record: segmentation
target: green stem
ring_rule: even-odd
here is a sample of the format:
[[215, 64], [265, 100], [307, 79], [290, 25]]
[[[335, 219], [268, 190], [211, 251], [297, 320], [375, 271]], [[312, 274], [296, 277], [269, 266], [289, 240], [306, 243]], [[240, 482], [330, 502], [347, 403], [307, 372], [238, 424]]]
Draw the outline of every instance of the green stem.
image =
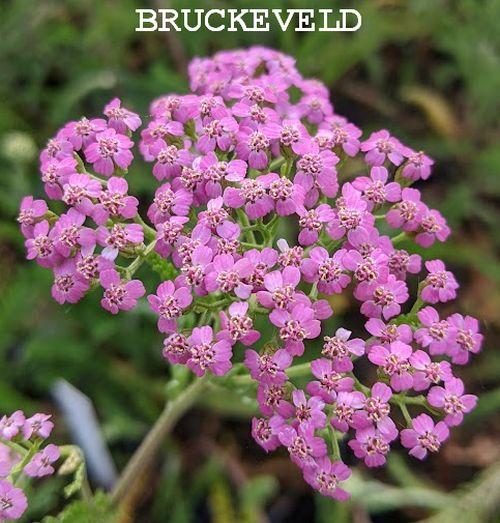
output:
[[394, 246], [395, 245], [403, 241], [408, 238], [407, 237], [406, 232], [404, 232], [404, 231], [399, 234], [391, 238], [391, 240]]
[[130, 280], [134, 274], [142, 264], [150, 253], [151, 253], [154, 248], [156, 244], [156, 240], [154, 240], [149, 244], [147, 245], [143, 252], [139, 253], [135, 260], [126, 268], [125, 273], [125, 277]]
[[289, 156], [291, 157], [286, 158], [284, 174], [284, 175], [287, 179], [290, 175], [294, 161], [294, 156]]
[[134, 217], [134, 221], [142, 226], [144, 231], [145, 238], [151, 241], [156, 238], [156, 230], [151, 227], [145, 223], [145, 222], [139, 214], [138, 214]]
[[243, 227], [243, 232], [246, 233], [250, 243], [258, 246], [256, 238], [248, 217], [246, 213], [242, 209], [237, 209], [237, 214], [240, 220]]
[[358, 378], [357, 378], [353, 372], [351, 372], [350, 371], [349, 376], [354, 380], [356, 389], [364, 393], [364, 394], [368, 394], [370, 391], [370, 389], [361, 383]]
[[269, 168], [269, 172], [273, 172], [280, 167], [285, 162], [285, 158], [284, 157], [280, 157], [275, 159], [270, 163]]
[[401, 401], [397, 403], [404, 417], [408, 427], [411, 428], [412, 426], [412, 420], [405, 402]]
[[162, 446], [164, 440], [180, 417], [196, 402], [205, 389], [206, 378], [199, 378], [194, 381], [181, 393], [173, 400], [166, 405], [162, 413], [152, 428], [133, 455], [123, 471], [112, 491], [111, 498], [114, 503], [119, 503], [134, 485], [135, 481], [148, 469]]
[[23, 458], [12, 470], [9, 475], [10, 479], [11, 477], [14, 485], [15, 485], [17, 480], [21, 474], [25, 466], [30, 462], [33, 457], [37, 452], [41, 444], [41, 440], [35, 442], [31, 448], [26, 452]]
[[332, 458], [336, 461], [341, 460], [340, 448], [339, 445], [336, 432], [330, 422], [328, 425], [328, 430], [330, 435], [332, 446]]
[[4, 445], [9, 447], [17, 453], [21, 455], [24, 455], [27, 451], [28, 450], [21, 445], [14, 442], [13, 441], [2, 438], [0, 438], [0, 443]]
[[421, 309], [424, 304], [424, 302], [421, 298], [421, 293], [424, 286], [423, 282], [420, 282], [417, 292], [417, 298], [411, 309], [409, 313], [409, 315], [416, 315], [420, 309]]

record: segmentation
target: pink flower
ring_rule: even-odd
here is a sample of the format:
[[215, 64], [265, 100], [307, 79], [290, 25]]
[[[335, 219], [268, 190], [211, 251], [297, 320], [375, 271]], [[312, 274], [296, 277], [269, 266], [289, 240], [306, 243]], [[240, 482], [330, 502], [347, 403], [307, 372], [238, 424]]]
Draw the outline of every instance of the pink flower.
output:
[[181, 238], [181, 234], [186, 223], [189, 222], [189, 218], [185, 217], [173, 216], [165, 221], [156, 225], [157, 234], [156, 235], [157, 243], [155, 247], [156, 251], [161, 254], [164, 258], [168, 258], [173, 252], [173, 247]]
[[342, 249], [337, 251], [330, 257], [327, 250], [322, 247], [313, 247], [309, 253], [309, 258], [302, 260], [301, 269], [305, 280], [310, 283], [317, 282], [318, 290], [327, 295], [336, 294], [340, 294], [343, 290], [350, 282], [350, 277], [342, 271], [345, 271], [342, 261], [346, 252]]
[[[340, 485], [351, 473], [344, 463], [330, 461], [328, 440], [340, 434], [356, 456], [370, 467], [383, 465], [399, 431], [395, 424], [410, 420], [400, 439], [418, 459], [439, 448], [449, 432], [476, 403], [476, 396], [464, 394], [462, 382], [453, 376], [451, 363], [464, 364], [482, 347], [477, 319], [454, 314], [443, 320], [430, 305], [455, 298], [459, 284], [441, 260], [429, 260], [422, 280], [422, 257], [397, 247], [403, 238], [424, 248], [447, 239], [451, 231], [441, 214], [422, 203], [420, 191], [408, 186], [431, 175], [432, 159], [403, 145], [386, 130], [375, 132], [360, 144], [362, 131], [334, 111], [326, 84], [299, 74], [293, 58], [259, 45], [249, 49], [221, 51], [211, 58], [195, 58], [189, 66], [190, 95], [164, 94], [150, 104], [148, 127], [140, 133], [139, 151], [159, 182], [152, 201], [139, 203], [122, 176], [133, 160], [131, 134], [141, 126], [141, 117], [124, 108], [116, 97], [103, 109], [107, 119], [87, 119], [71, 122], [58, 131], [40, 154], [41, 177], [49, 199], [61, 200], [53, 213], [42, 199], [24, 198], [18, 218], [25, 240], [27, 256], [53, 272], [52, 296], [60, 303], [74, 303], [100, 282], [103, 288], [102, 306], [113, 314], [133, 308], [146, 291], [142, 282], [131, 275], [151, 269], [160, 279], [148, 300], [164, 336], [162, 354], [169, 363], [187, 366], [196, 376], [229, 374], [234, 359], [254, 381], [260, 416], [252, 420], [252, 436], [267, 452], [283, 445], [310, 485], [322, 494], [344, 501], [349, 495]], [[26, 421], [21, 411], [0, 419], [0, 439], [36, 443], [53, 429], [48, 416], [38, 414]], [[333, 316], [334, 294], [344, 295], [340, 303], [355, 295], [369, 335], [355, 339]], [[57, 449], [50, 445], [22, 465], [33, 477], [52, 473]], [[423, 413], [412, 421], [403, 407], [403, 399], [414, 412], [439, 408], [444, 421], [437, 423]], [[16, 465], [0, 443], [0, 479], [8, 476]], [[418, 283], [417, 298], [411, 309], [405, 305]], [[339, 161], [347, 156], [353, 157], [354, 170]], [[328, 335], [318, 341], [324, 321]], [[146, 208], [149, 227], [138, 211]], [[405, 234], [388, 233], [389, 228], [400, 228]], [[304, 369], [311, 373], [309, 380], [300, 378]], [[399, 405], [401, 413], [391, 412], [391, 404]], [[292, 363], [295, 356], [304, 355], [304, 361]], [[360, 159], [366, 168], [355, 172]], [[137, 188], [146, 197], [146, 184]]]
[[61, 159], [51, 159], [41, 165], [41, 178], [44, 183], [45, 192], [50, 199], [62, 199], [63, 193], [62, 187], [67, 183], [71, 175], [77, 174], [77, 160], [72, 156], [68, 156]]
[[279, 177], [274, 179], [269, 185], [268, 189], [268, 193], [272, 200], [273, 200], [276, 213], [280, 216], [288, 216], [297, 212], [304, 206], [305, 193], [304, 188], [300, 185], [291, 182], [288, 178], [283, 177]]
[[117, 314], [121, 310], [130, 310], [135, 307], [138, 298], [142, 297], [146, 292], [144, 286], [140, 280], [122, 281], [118, 272], [112, 268], [101, 272], [99, 280], [101, 285], [104, 289], [104, 293], [101, 302], [102, 307], [113, 314]]
[[28, 464], [24, 467], [23, 471], [30, 477], [41, 477], [53, 474], [55, 469], [51, 465], [60, 458], [60, 450], [55, 444], [49, 444], [40, 452], [36, 453]]
[[180, 122], [172, 121], [166, 121], [163, 117], [152, 121], [148, 124], [147, 128], [141, 131], [141, 135], [140, 150], [146, 161], [153, 161], [156, 157], [152, 150], [158, 140], [160, 140], [164, 143], [170, 137], [178, 137], [184, 135], [184, 127]]
[[128, 248], [141, 244], [144, 239], [143, 227], [139, 224], [126, 224], [116, 223], [109, 229], [101, 225], [97, 230], [97, 239], [100, 245], [104, 247], [101, 254], [105, 259], [114, 260], [120, 252]]
[[417, 350], [411, 355], [410, 360], [412, 367], [417, 370], [413, 374], [413, 389], [417, 391], [426, 390], [430, 385], [439, 383], [441, 381], [447, 381], [453, 377], [450, 363], [446, 361], [434, 362], [425, 351]]
[[102, 225], [111, 217], [115, 218], [120, 217], [130, 219], [136, 216], [139, 202], [136, 197], [127, 195], [128, 187], [128, 183], [123, 178], [117, 177], [111, 177], [108, 181], [107, 188], [103, 189], [98, 197], [99, 203], [94, 207], [92, 217], [98, 225]]
[[294, 409], [288, 400], [289, 394], [284, 384], [270, 384], [268, 385], [260, 383], [257, 389], [257, 399], [260, 411], [267, 416], [272, 416], [276, 414], [283, 418], [287, 419], [293, 416]]
[[151, 309], [159, 316], [158, 321], [158, 331], [165, 333], [175, 332], [177, 327], [177, 318], [181, 317], [184, 309], [190, 306], [193, 298], [189, 289], [182, 286], [177, 288], [173, 281], [165, 281], [158, 286], [156, 294], [149, 295], [148, 299]]
[[292, 150], [296, 154], [301, 154], [307, 151], [310, 145], [310, 139], [309, 134], [303, 124], [298, 120], [285, 120], [282, 121], [281, 125], [277, 122], [272, 122], [264, 127], [266, 136], [268, 136], [271, 140], [276, 141], [281, 145]]
[[57, 136], [49, 140], [46, 146], [42, 151], [40, 155], [40, 160], [42, 167], [48, 162], [53, 159], [60, 160], [72, 156], [73, 152], [73, 146], [71, 142], [64, 136], [62, 132], [59, 132]]
[[97, 199], [101, 193], [101, 183], [98, 181], [84, 174], [72, 174], [64, 185], [63, 188], [64, 191], [62, 199], [67, 205], [75, 207], [76, 210], [88, 216], [92, 215], [94, 207], [94, 199]]
[[233, 293], [240, 298], [245, 299], [249, 297], [252, 289], [251, 285], [244, 283], [244, 280], [250, 276], [252, 272], [252, 267], [251, 262], [247, 259], [243, 258], [235, 262], [233, 256], [228, 254], [221, 254], [214, 257], [211, 271], [207, 275], [205, 279], [205, 285], [208, 292], [213, 292], [218, 289], [225, 293], [235, 292]]
[[447, 319], [448, 323], [455, 332], [454, 342], [454, 346], [450, 349], [448, 353], [452, 358], [452, 363], [461, 365], [466, 364], [469, 360], [470, 354], [476, 354], [481, 350], [481, 346], [483, 339], [483, 335], [479, 333], [479, 324], [478, 320], [470, 316], [465, 316], [455, 313]]
[[68, 258], [74, 250], [79, 248], [86, 252], [90, 252], [94, 247], [96, 242], [94, 230], [88, 227], [83, 226], [86, 216], [73, 208], [70, 208], [67, 213], [61, 215], [50, 232], [49, 236], [52, 240], [54, 245], [55, 251], [63, 257]]
[[413, 181], [420, 179], [426, 180], [429, 178], [434, 161], [423, 153], [423, 151], [416, 152], [407, 147], [403, 147], [403, 154], [406, 158], [403, 168], [401, 172], [402, 176]]
[[387, 183], [389, 175], [387, 169], [379, 166], [380, 167], [372, 167], [370, 173], [370, 177], [357, 177], [352, 183], [354, 188], [362, 192], [363, 196], [368, 201], [368, 209], [371, 210], [375, 207], [383, 204], [386, 202], [396, 202], [400, 200], [401, 194], [401, 186], [396, 182]]
[[61, 132], [61, 136], [66, 138], [72, 145], [75, 151], [77, 151], [88, 146], [94, 139], [96, 134], [105, 130], [107, 125], [105, 120], [100, 118], [87, 119], [86, 117], [82, 117], [80, 120], [71, 122], [65, 125]]
[[190, 356], [187, 362], [187, 366], [198, 376], [203, 376], [208, 369], [215, 375], [220, 376], [225, 374], [232, 368], [231, 359], [232, 353], [231, 344], [226, 340], [220, 340], [214, 343], [213, 338], [213, 331], [210, 326], [194, 327], [191, 336], [188, 337]]
[[245, 212], [251, 220], [264, 217], [274, 208], [274, 203], [272, 197], [268, 194], [268, 190], [273, 182], [279, 179], [278, 175], [274, 173], [260, 176], [254, 179], [245, 179], [239, 182], [240, 187], [228, 187], [224, 192], [224, 203], [232, 208], [239, 208], [245, 205]]
[[279, 238], [276, 243], [280, 253], [277, 260], [279, 264], [283, 268], [289, 266], [300, 267], [304, 255], [304, 251], [303, 247], [297, 245], [292, 247], [290, 247], [285, 239]]
[[336, 204], [337, 208], [333, 219], [329, 219], [329, 224], [327, 228], [327, 232], [330, 237], [335, 240], [339, 240], [346, 235], [351, 236], [353, 232], [357, 231], [361, 228], [373, 227], [374, 219], [373, 215], [367, 212], [367, 203], [362, 197], [361, 193], [354, 188], [351, 183], [345, 183], [342, 188], [342, 197], [338, 198]]
[[325, 455], [315, 459], [313, 464], [305, 468], [304, 473], [304, 477], [305, 481], [321, 494], [332, 498], [338, 501], [344, 501], [350, 498], [350, 494], [338, 486], [343, 481], [347, 480], [351, 474], [351, 470], [345, 464], [340, 461], [333, 462]]
[[235, 302], [230, 305], [228, 310], [229, 316], [224, 311], [220, 311], [221, 329], [217, 335], [217, 339], [228, 339], [232, 345], [238, 341], [246, 346], [250, 346], [260, 338], [260, 332], [253, 328], [253, 320], [248, 313], [249, 305], [247, 302]]
[[417, 315], [422, 327], [416, 330], [414, 334], [414, 338], [421, 347], [428, 348], [430, 355], [447, 354], [450, 348], [454, 343], [454, 330], [446, 320], [440, 320], [438, 312], [433, 307], [427, 306], [420, 310]]
[[320, 335], [321, 325], [319, 320], [315, 319], [315, 314], [313, 309], [299, 302], [290, 312], [286, 310], [277, 308], [272, 311], [269, 317], [272, 323], [279, 328], [279, 336], [284, 342], [285, 349], [293, 356], [299, 356], [303, 354], [304, 350], [304, 339], [313, 339]]
[[312, 427], [316, 429], [325, 427], [327, 419], [326, 415], [323, 411], [325, 404], [321, 398], [316, 396], [313, 396], [308, 399], [303, 390], [297, 389], [292, 392], [292, 400], [295, 407], [295, 417], [299, 427]]
[[392, 248], [388, 253], [387, 265], [391, 274], [394, 274], [399, 280], [405, 280], [408, 273], [413, 274], [417, 274], [421, 271], [422, 257], [416, 254], [410, 254], [406, 251]]
[[190, 356], [189, 345], [185, 336], [179, 333], [173, 333], [164, 340], [164, 346], [162, 352], [163, 357], [167, 359], [172, 364], [186, 364]]
[[339, 188], [335, 166], [339, 162], [339, 158], [332, 152], [328, 150], [320, 151], [319, 147], [316, 142], [310, 142], [308, 147], [298, 160], [296, 164], [297, 172], [294, 178], [294, 184], [301, 185], [306, 195], [306, 205], [309, 206], [315, 205], [319, 197], [320, 193], [330, 198], [335, 197]]
[[[221, 119], [214, 119], [201, 126], [198, 132], [199, 139], [196, 144], [197, 149], [204, 154], [205, 154], [218, 148], [223, 151], [228, 151], [233, 145], [238, 128], [238, 124], [234, 118], [228, 116]], [[248, 156], [242, 159], [246, 160]]]
[[311, 424], [300, 425], [296, 428], [285, 424], [282, 420], [277, 417], [273, 417], [270, 421], [271, 427], [278, 437], [282, 445], [286, 447], [290, 455], [290, 459], [301, 468], [307, 465], [313, 465], [315, 459], [326, 455], [327, 449], [325, 442], [322, 438], [314, 436], [314, 428]]
[[251, 262], [252, 266], [252, 274], [245, 281], [253, 285], [254, 291], [261, 290], [263, 289], [264, 277], [276, 263], [279, 254], [274, 249], [265, 247], [263, 250], [251, 249], [246, 251], [243, 256]]
[[381, 343], [387, 344], [395, 341], [399, 341], [409, 345], [413, 338], [412, 328], [408, 325], [403, 323], [404, 324], [397, 325], [393, 323], [385, 324], [382, 320], [375, 318], [370, 318], [365, 325], [366, 330], [373, 336], [379, 339]]
[[331, 133], [333, 146], [341, 149], [349, 156], [355, 156], [358, 152], [360, 148], [360, 143], [359, 139], [362, 135], [362, 131], [344, 118], [337, 115], [334, 116], [325, 120], [320, 126], [320, 128], [328, 129]]
[[6, 440], [10, 440], [14, 437], [20, 432], [23, 427], [25, 422], [25, 418], [24, 414], [21, 410], [17, 410], [9, 416], [5, 415], [0, 419], [0, 436]]
[[297, 213], [300, 217], [299, 221], [299, 225], [301, 229], [298, 238], [299, 243], [303, 246], [307, 246], [311, 245], [317, 241], [320, 233], [323, 229], [325, 223], [331, 223], [335, 215], [333, 209], [327, 204], [321, 204], [317, 207], [309, 210], [302, 208], [297, 209]]
[[425, 458], [428, 452], [437, 452], [441, 445], [441, 443], [447, 439], [449, 435], [449, 430], [445, 423], [440, 421], [435, 426], [431, 417], [426, 414], [421, 414], [412, 420], [412, 429], [405, 429], [401, 431], [401, 442], [404, 447], [411, 449], [409, 454], [421, 460]]
[[286, 350], [282, 349], [277, 350], [274, 354], [260, 354], [253, 350], [245, 350], [245, 358], [244, 363], [249, 370], [252, 378], [264, 384], [276, 384], [281, 385], [288, 379], [285, 372], [292, 362], [292, 356]]
[[446, 240], [450, 234], [450, 228], [447, 226], [446, 221], [439, 212], [440, 211], [426, 209], [420, 217], [420, 230], [415, 237], [415, 241], [417, 244], [427, 248], [434, 244], [436, 239], [442, 242], [446, 241]]
[[35, 225], [32, 232], [33, 236], [25, 241], [25, 245], [27, 253], [25, 257], [29, 260], [35, 259], [40, 266], [44, 267], [51, 267], [55, 265], [59, 259], [59, 257], [54, 247], [54, 243], [50, 237], [49, 232], [49, 224], [45, 219]]
[[22, 489], [13, 486], [9, 481], [0, 479], [0, 519], [10, 520], [19, 519], [26, 510], [28, 504], [27, 499]]
[[51, 292], [52, 297], [60, 304], [66, 303], [76, 303], [83, 297], [89, 288], [89, 281], [77, 272], [75, 258], [68, 258], [60, 265], [54, 268], [54, 283]]
[[365, 397], [363, 393], [358, 391], [340, 391], [337, 396], [332, 418], [331, 419], [331, 423], [334, 428], [342, 432], [347, 432], [350, 427], [354, 427], [354, 415], [357, 410], [363, 408]]
[[140, 117], [136, 114], [121, 106], [121, 102], [119, 98], [115, 98], [105, 106], [103, 113], [108, 119], [108, 123], [109, 127], [115, 129], [118, 133], [125, 134], [127, 130], [134, 131], [142, 124]]
[[115, 166], [125, 171], [133, 160], [133, 155], [130, 150], [134, 144], [127, 136], [117, 133], [112, 127], [95, 135], [95, 142], [93, 142], [85, 148], [85, 157], [88, 162], [92, 163], [96, 172], [108, 177], [112, 175], [115, 170]]
[[374, 425], [387, 442], [393, 441], [398, 436], [398, 431], [393, 421], [390, 417], [390, 407], [389, 402], [392, 396], [392, 389], [385, 384], [380, 382], [376, 382], [371, 389], [369, 397], [365, 398], [363, 408], [353, 413], [353, 425], [356, 430], [365, 428]]
[[344, 253], [342, 261], [345, 268], [353, 272], [354, 278], [359, 282], [365, 282], [370, 283], [378, 281], [385, 281], [389, 275], [387, 255], [377, 248], [364, 256], [356, 250], [350, 250]]
[[349, 445], [358, 459], [363, 459], [365, 464], [369, 467], [376, 467], [383, 466], [386, 462], [386, 456], [390, 450], [389, 442], [384, 437], [375, 427], [371, 426], [356, 431], [356, 437], [348, 442]]
[[50, 435], [54, 426], [54, 424], [50, 421], [51, 415], [41, 413], [37, 413], [31, 417], [26, 419], [22, 428], [23, 434], [24, 439], [28, 440], [34, 436], [44, 439], [48, 438]]
[[175, 94], [171, 94], [169, 95], [160, 97], [153, 101], [150, 107], [151, 114], [156, 118], [162, 118], [171, 119], [183, 123], [194, 117], [200, 109], [197, 96], [191, 95], [180, 96]]
[[412, 347], [397, 341], [390, 344], [389, 348], [377, 345], [372, 347], [368, 353], [368, 359], [376, 365], [380, 366], [385, 373], [390, 377], [390, 386], [397, 392], [410, 389], [413, 384], [413, 379], [410, 370], [410, 366], [409, 359], [412, 353]]
[[205, 182], [205, 191], [210, 198], [218, 197], [222, 195], [222, 184], [224, 181], [233, 182], [241, 182], [246, 176], [248, 166], [243, 160], [219, 161], [215, 153], [211, 151], [200, 160], [199, 167], [202, 172]]
[[394, 228], [401, 228], [406, 232], [416, 231], [420, 224], [422, 215], [425, 213], [426, 207], [420, 200], [420, 193], [418, 190], [410, 188], [403, 188], [401, 195], [401, 201], [393, 206], [386, 214], [386, 220], [389, 225]]
[[17, 220], [20, 225], [22, 233], [26, 237], [31, 237], [33, 233], [33, 226], [48, 212], [48, 206], [44, 200], [34, 200], [33, 196], [27, 196], [22, 199]]
[[280, 446], [280, 442], [278, 438], [274, 433], [267, 418], [258, 418], [254, 417], [252, 420], [252, 435], [255, 441], [267, 452], [276, 450]]
[[327, 97], [317, 96], [315, 93], [302, 97], [297, 106], [302, 118], [306, 118], [308, 122], [317, 125], [321, 123], [326, 117], [331, 116], [333, 112], [333, 108]]
[[213, 256], [212, 250], [208, 247], [199, 244], [194, 250], [191, 256], [190, 263], [184, 264], [181, 268], [182, 275], [179, 278], [179, 284], [183, 284], [194, 287], [196, 293], [202, 295], [207, 293], [205, 286], [205, 277], [211, 263]]
[[208, 201], [206, 210], [198, 214], [198, 223], [207, 226], [212, 232], [216, 232], [219, 227], [228, 221], [229, 214], [223, 206], [224, 202], [222, 197], [218, 197]]
[[163, 139], [158, 139], [149, 149], [150, 152], [156, 160], [155, 164], [152, 171], [156, 179], [160, 181], [164, 179], [174, 178], [180, 175], [183, 167], [190, 166], [192, 157], [188, 150], [184, 149], [179, 149], [174, 145], [168, 145]]
[[297, 293], [295, 289], [301, 279], [299, 270], [295, 267], [286, 267], [281, 271], [272, 271], [264, 276], [264, 286], [267, 290], [257, 292], [257, 298], [260, 304], [268, 308], [272, 308], [287, 309], [292, 307], [296, 303]]
[[173, 215], [180, 216], [188, 216], [190, 207], [193, 202], [193, 195], [185, 189], [181, 187], [173, 188], [179, 184], [170, 185], [169, 183], [165, 183], [156, 189], [153, 201], [148, 210], [148, 217], [152, 223], [157, 224], [164, 222]]
[[464, 385], [461, 379], [455, 378], [451, 378], [444, 383], [444, 388], [439, 386], [432, 387], [429, 391], [427, 398], [431, 406], [438, 408], [443, 409], [446, 415], [444, 422], [449, 426], [455, 426], [462, 423], [464, 413], [468, 413], [475, 408], [477, 401], [477, 396], [470, 394], [464, 394]]
[[398, 167], [403, 161], [403, 146], [396, 138], [392, 137], [387, 130], [380, 130], [382, 131], [373, 132], [368, 139], [361, 144], [361, 150], [366, 153], [365, 160], [369, 165], [380, 166], [388, 159], [392, 163]]
[[255, 130], [250, 127], [240, 127], [237, 137], [236, 151], [238, 158], [247, 161], [250, 168], [261, 170], [267, 167], [269, 160], [268, 156], [270, 145], [270, 141], [265, 132], [261, 130]]
[[4, 444], [0, 442], [0, 478], [6, 478], [11, 472], [15, 464], [19, 463], [19, 456], [14, 453], [11, 449]]
[[382, 317], [387, 320], [397, 315], [401, 312], [401, 304], [405, 303], [409, 297], [408, 290], [405, 282], [396, 279], [394, 275], [389, 275], [386, 281], [370, 283], [366, 282], [361, 282], [355, 290], [354, 294], [357, 299], [364, 302], [360, 309], [363, 314], [370, 318], [374, 317], [378, 318]]
[[424, 281], [424, 286], [421, 293], [421, 296], [423, 300], [429, 303], [434, 304], [438, 302], [445, 302], [456, 298], [456, 291], [459, 286], [452, 272], [446, 270], [445, 264], [440, 260], [433, 260], [425, 262], [425, 266], [429, 273]]
[[317, 379], [308, 383], [306, 391], [311, 395], [320, 397], [325, 403], [334, 403], [338, 392], [345, 391], [349, 392], [353, 390], [354, 380], [341, 374], [335, 364], [330, 360], [321, 358], [311, 361], [311, 372]]
[[322, 351], [322, 355], [333, 361], [336, 369], [345, 372], [349, 372], [353, 369], [353, 365], [351, 359], [352, 356], [358, 357], [363, 355], [365, 351], [365, 342], [359, 338], [349, 340], [352, 332], [340, 327], [336, 332], [334, 336], [325, 336]]

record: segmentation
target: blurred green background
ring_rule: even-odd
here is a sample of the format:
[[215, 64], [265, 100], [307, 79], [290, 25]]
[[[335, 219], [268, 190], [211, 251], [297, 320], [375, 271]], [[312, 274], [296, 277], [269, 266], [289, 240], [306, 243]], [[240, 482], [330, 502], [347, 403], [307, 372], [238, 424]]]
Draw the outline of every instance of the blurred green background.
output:
[[[497, 349], [500, 325], [499, 266], [500, 132], [500, 2], [496, 0], [376, 0], [352, 2], [251, 2], [251, 7], [357, 7], [363, 15], [363, 28], [356, 33], [207, 33], [135, 33], [135, 7], [249, 7], [250, 2], [166, 2], [93, 0], [45, 1], [3, 1], [0, 31], [0, 412], [41, 409], [55, 413], [58, 423], [56, 438], [63, 443], [70, 435], [49, 394], [55, 379], [63, 377], [93, 400], [106, 440], [118, 467], [122, 467], [161, 410], [166, 396], [165, 386], [170, 370], [160, 356], [161, 339], [145, 304], [123, 317], [112, 317], [98, 307], [98, 296], [90, 296], [77, 305], [60, 307], [50, 299], [51, 274], [24, 259], [23, 242], [14, 219], [23, 194], [43, 195], [37, 168], [37, 152], [65, 121], [99, 113], [110, 98], [120, 96], [126, 106], [144, 115], [152, 98], [168, 92], [187, 92], [186, 65], [191, 57], [208, 55], [218, 50], [257, 44], [272, 46], [294, 56], [303, 75], [318, 77], [328, 85], [336, 111], [368, 131], [385, 126], [413, 148], [426, 150], [436, 161], [434, 176], [422, 187], [427, 202], [445, 215], [454, 231], [451, 241], [427, 251], [427, 257], [442, 256], [457, 274], [462, 285], [457, 310], [480, 317], [486, 338], [483, 352], [461, 374], [470, 390], [481, 396], [478, 408], [455, 433], [441, 454], [420, 465], [396, 454], [385, 471], [356, 473], [354, 501], [341, 505], [313, 496], [284, 455], [265, 456], [248, 435], [252, 403], [224, 402], [215, 394], [185, 418], [165, 446], [165, 460], [144, 478], [119, 520], [145, 522], [281, 522], [354, 523], [415, 521], [431, 517], [434, 522], [462, 521], [466, 523], [497, 521], [500, 486], [500, 354]], [[60, 478], [40, 484], [26, 520], [35, 521], [48, 511], [56, 515], [63, 505]], [[147, 198], [153, 185], [145, 166], [138, 166], [128, 177], [134, 190]], [[64, 522], [106, 521], [98, 502], [93, 515], [81, 520], [78, 504]], [[341, 301], [335, 307], [348, 326], [358, 305]]]

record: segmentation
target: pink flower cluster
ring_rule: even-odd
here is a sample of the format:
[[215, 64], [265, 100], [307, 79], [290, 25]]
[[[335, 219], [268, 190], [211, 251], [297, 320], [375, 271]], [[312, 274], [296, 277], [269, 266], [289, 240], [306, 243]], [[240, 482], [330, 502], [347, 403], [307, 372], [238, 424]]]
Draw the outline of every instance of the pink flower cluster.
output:
[[40, 450], [41, 445], [50, 435], [54, 426], [50, 419], [50, 415], [38, 413], [28, 418], [19, 410], [9, 416], [5, 415], [0, 418], [0, 521], [20, 519], [28, 505], [26, 496], [19, 485], [25, 477], [38, 478], [50, 475], [55, 471], [53, 465], [60, 457], [59, 447], [50, 443]]
[[[45, 201], [24, 198], [18, 220], [26, 240], [27, 256], [55, 273], [52, 294], [59, 303], [79, 301], [89, 290], [102, 287], [102, 306], [112, 313], [133, 308], [146, 291], [141, 281], [132, 277], [144, 261], [160, 274], [171, 274], [147, 299], [165, 337], [163, 355], [170, 363], [187, 365], [195, 374], [236, 375], [246, 367], [257, 384], [257, 396], [262, 416], [252, 421], [253, 438], [267, 451], [283, 446], [303, 472], [306, 481], [323, 494], [342, 500], [348, 495], [340, 486], [351, 472], [341, 460], [340, 443], [345, 439], [355, 456], [371, 467], [383, 465], [390, 448], [398, 439], [417, 459], [438, 450], [448, 433], [474, 406], [477, 398], [466, 393], [451, 364], [464, 365], [482, 346], [477, 319], [457, 314], [442, 319], [434, 305], [454, 299], [459, 284], [441, 260], [424, 261], [410, 250], [413, 242], [424, 248], [446, 240], [450, 231], [442, 214], [426, 205], [412, 182], [429, 178], [433, 161], [422, 152], [415, 152], [384, 129], [364, 138], [360, 129], [335, 112], [323, 83], [300, 76], [292, 58], [273, 50], [257, 47], [220, 53], [211, 58], [193, 60], [189, 68], [192, 95], [166, 95], [152, 102], [149, 119], [141, 131], [138, 147], [158, 184], [147, 210], [148, 225], [138, 214], [138, 200], [130, 195], [124, 177], [132, 161], [132, 134], [143, 122], [115, 98], [104, 110], [105, 118], [83, 119], [65, 125], [41, 152], [41, 173], [48, 198], [65, 202], [67, 211], [59, 216], [49, 211]], [[324, 326], [333, 313], [328, 297], [344, 293], [359, 301], [368, 339], [355, 338], [344, 327], [332, 332]], [[354, 371], [357, 358], [371, 363], [370, 386], [361, 383]], [[357, 176], [342, 167], [355, 159], [365, 166]], [[312, 377], [304, 388], [297, 387], [290, 378], [298, 375]], [[267, 320], [266, 340], [262, 340], [256, 321]], [[320, 354], [309, 342], [324, 336]], [[417, 297], [411, 301], [409, 289], [420, 280]], [[309, 363], [293, 366], [294, 358], [305, 355]]]

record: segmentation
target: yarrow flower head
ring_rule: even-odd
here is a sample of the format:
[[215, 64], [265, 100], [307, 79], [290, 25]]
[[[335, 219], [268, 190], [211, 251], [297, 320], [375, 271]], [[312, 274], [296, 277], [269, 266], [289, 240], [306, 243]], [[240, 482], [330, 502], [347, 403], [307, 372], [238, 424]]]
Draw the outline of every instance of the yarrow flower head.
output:
[[[351, 475], [343, 460], [357, 458], [370, 467], [383, 465], [398, 439], [418, 460], [436, 451], [477, 402], [456, 375], [456, 365], [465, 365], [481, 350], [482, 338], [477, 319], [456, 313], [446, 317], [439, 305], [457, 297], [458, 281], [442, 260], [421, 257], [422, 249], [446, 240], [451, 232], [444, 216], [424, 203], [421, 192], [410, 185], [431, 175], [433, 159], [403, 144], [385, 128], [368, 135], [334, 110], [323, 83], [300, 76], [293, 59], [271, 49], [255, 47], [245, 50], [223, 51], [211, 58], [197, 58], [189, 65], [189, 95], [166, 94], [151, 102], [149, 122], [141, 129], [142, 118], [114, 98], [97, 118], [82, 117], [63, 126], [40, 153], [40, 174], [48, 199], [59, 200], [57, 215], [44, 200], [24, 197], [17, 219], [25, 239], [26, 257], [54, 273], [52, 296], [60, 303], [75, 303], [91, 292], [100, 292], [102, 307], [113, 314], [134, 309], [145, 293], [163, 339], [162, 355], [171, 365], [183, 365], [206, 381], [222, 375], [220, 385], [236, 395], [251, 389], [237, 386], [254, 381], [260, 415], [252, 420], [252, 436], [267, 453], [283, 446], [308, 483], [322, 494], [341, 501], [349, 495], [342, 485]], [[0, 419], [0, 436], [6, 440], [24, 438], [32, 442], [49, 436], [53, 423], [42, 414], [27, 419], [19, 412]], [[141, 173], [149, 169], [150, 199], [141, 201], [131, 193], [125, 176], [142, 161]], [[58, 452], [48, 445], [26, 465], [26, 473], [37, 477], [51, 471]], [[22, 494], [2, 480], [0, 510], [24, 511]], [[353, 303], [366, 318], [364, 328], [348, 329], [341, 325], [340, 308]], [[147, 180], [141, 183], [141, 196], [146, 195]], [[156, 285], [147, 272], [157, 275]]]

